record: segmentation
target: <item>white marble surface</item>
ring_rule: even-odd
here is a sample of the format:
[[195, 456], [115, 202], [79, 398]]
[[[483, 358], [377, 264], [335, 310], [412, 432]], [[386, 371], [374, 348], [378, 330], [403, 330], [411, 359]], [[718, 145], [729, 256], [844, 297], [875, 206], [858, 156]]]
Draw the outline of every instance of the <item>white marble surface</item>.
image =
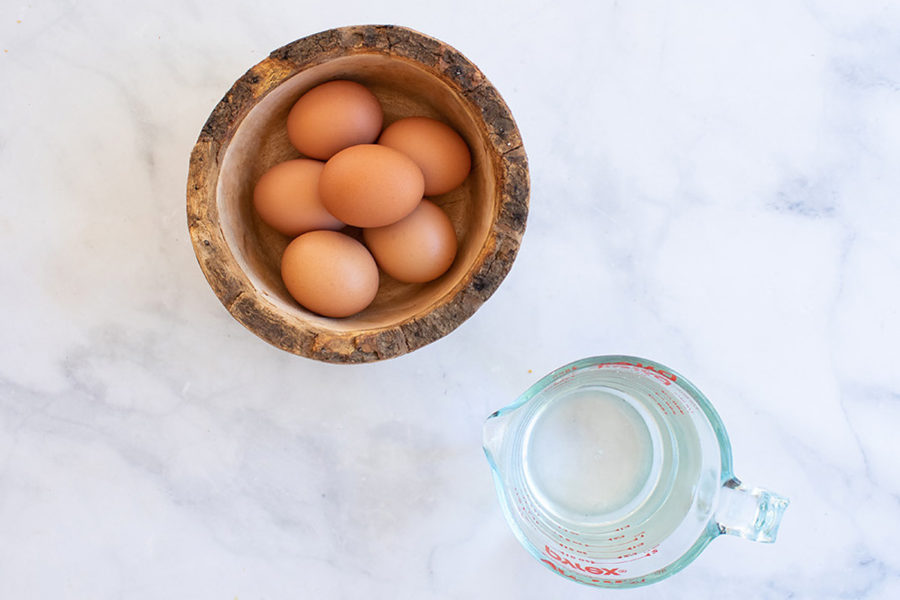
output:
[[[306, 2], [8, 2], [0, 10], [0, 282], [0, 599], [587, 598], [614, 595], [568, 582], [543, 568], [519, 546], [503, 520], [480, 445], [481, 421], [553, 367], [593, 354], [628, 353], [654, 358], [686, 374], [712, 398], [730, 430], [738, 476], [792, 498], [776, 545], [720, 538], [687, 570], [660, 584], [625, 593], [630, 598], [900, 598], [900, 374], [896, 341], [900, 333], [900, 6], [891, 2], [680, 2]], [[298, 358], [267, 346], [233, 320], [210, 291], [193, 256], [185, 221], [184, 194], [189, 152], [210, 110], [239, 75], [283, 43], [332, 26], [374, 22], [405, 24], [449, 42], [478, 64], [503, 94], [522, 130], [532, 174], [531, 211], [523, 248], [506, 282], [478, 313], [450, 336], [411, 355], [374, 365], [341, 368]]]

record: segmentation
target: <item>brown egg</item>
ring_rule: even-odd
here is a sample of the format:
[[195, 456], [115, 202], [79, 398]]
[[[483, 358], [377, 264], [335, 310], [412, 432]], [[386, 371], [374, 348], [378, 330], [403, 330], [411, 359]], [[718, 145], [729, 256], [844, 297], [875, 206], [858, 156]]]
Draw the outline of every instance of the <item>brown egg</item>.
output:
[[276, 165], [263, 174], [255, 186], [253, 200], [256, 211], [264, 222], [281, 233], [292, 237], [316, 229], [338, 230], [345, 225], [329, 213], [321, 203], [318, 191], [319, 179], [324, 166], [323, 162], [306, 159], [296, 159], [287, 161]]
[[424, 198], [412, 213], [400, 221], [384, 227], [365, 229], [363, 233], [364, 240], [373, 254], [378, 265], [387, 273], [399, 281], [409, 283], [421, 283], [435, 279], [447, 271], [453, 262], [457, 251], [457, 240], [453, 226], [448, 216], [437, 205]]
[[312, 158], [326, 160], [342, 149], [358, 144], [372, 143], [377, 139], [383, 123], [383, 113], [378, 99], [364, 86], [353, 81], [337, 80], [322, 84], [308, 91], [294, 104], [287, 118], [287, 129], [290, 142], [301, 153]]
[[394, 223], [409, 214], [417, 206], [423, 195], [424, 179], [421, 170], [409, 157], [394, 149], [379, 145], [365, 144], [350, 147], [338, 153], [326, 163], [320, 178], [319, 191], [322, 203], [329, 212], [345, 223], [359, 227], [378, 227]]
[[386, 128], [379, 138], [378, 143], [398, 150], [409, 156], [421, 169], [425, 178], [425, 196], [432, 196], [449, 192], [463, 183], [471, 168], [471, 156], [465, 141], [454, 129], [439, 121], [424, 117], [409, 117], [395, 122]]
[[332, 231], [311, 231], [296, 238], [285, 249], [281, 264], [282, 278], [291, 296], [307, 309], [326, 317], [345, 317], [360, 312], [372, 302], [378, 290], [379, 274], [375, 261], [363, 244], [344, 234]]

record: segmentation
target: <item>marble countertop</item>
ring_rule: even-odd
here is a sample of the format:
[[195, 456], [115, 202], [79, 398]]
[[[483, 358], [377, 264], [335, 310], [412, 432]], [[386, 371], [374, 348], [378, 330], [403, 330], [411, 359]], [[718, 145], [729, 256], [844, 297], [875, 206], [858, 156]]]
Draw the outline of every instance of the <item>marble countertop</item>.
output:
[[[593, 598], [617, 593], [575, 585], [543, 568], [520, 547], [501, 514], [481, 447], [481, 422], [551, 369], [587, 355], [622, 353], [652, 358], [683, 372], [713, 400], [731, 435], [737, 476], [792, 498], [776, 544], [766, 546], [723, 535], [682, 573], [661, 583], [625, 593], [630, 598], [900, 598], [900, 371], [896, 366], [900, 333], [900, 6], [889, 2], [744, 3], [727, 7], [707, 2], [450, 2], [74, 2], [58, 0], [38, 3], [9, 1], [0, 12], [0, 282], [0, 597], [26, 599]], [[245, 330], [217, 301], [197, 265], [186, 228], [184, 191], [190, 150], [209, 112], [236, 78], [278, 46], [331, 26], [395, 22], [443, 39], [471, 58], [500, 90], [516, 118], [529, 156], [532, 184], [529, 224], [518, 259], [503, 285], [474, 316], [446, 338], [402, 358], [359, 367], [327, 365], [280, 352]]]

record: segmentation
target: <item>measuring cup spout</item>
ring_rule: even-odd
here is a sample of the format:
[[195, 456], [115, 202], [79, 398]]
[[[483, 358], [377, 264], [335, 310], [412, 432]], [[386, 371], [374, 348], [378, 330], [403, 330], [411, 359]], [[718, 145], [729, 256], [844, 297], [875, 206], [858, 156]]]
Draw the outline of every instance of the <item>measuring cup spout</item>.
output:
[[504, 437], [508, 427], [509, 415], [502, 409], [491, 414], [484, 423], [483, 430], [483, 449], [492, 469], [498, 472], [499, 459]]
[[780, 523], [784, 512], [789, 503], [788, 499], [765, 489], [745, 486], [735, 477], [725, 483], [721, 491], [719, 505], [715, 518], [720, 533], [737, 536], [754, 541], [770, 543], [775, 541]]

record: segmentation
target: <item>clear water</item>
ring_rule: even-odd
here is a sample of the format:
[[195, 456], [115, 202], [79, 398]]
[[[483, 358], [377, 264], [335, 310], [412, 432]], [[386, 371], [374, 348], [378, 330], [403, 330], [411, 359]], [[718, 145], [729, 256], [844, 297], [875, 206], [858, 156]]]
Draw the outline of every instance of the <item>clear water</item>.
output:
[[647, 411], [630, 397], [611, 388], [594, 386], [578, 389], [545, 405], [533, 419], [525, 441], [524, 470], [529, 485], [537, 498], [551, 512], [572, 520], [610, 521], [648, 495], [658, 479], [660, 468], [660, 434]]
[[[699, 427], [704, 427], [705, 417], [697, 413], [696, 404], [675, 386], [667, 386], [663, 381], [626, 371], [605, 370], [553, 393], [529, 419], [521, 440], [519, 469], [531, 500], [545, 516], [545, 524], [556, 522], [550, 529], [595, 531], [603, 542], [591, 548], [595, 555], [607, 555], [605, 532], [623, 528], [633, 531], [647, 547], [668, 537], [682, 522], [696, 500], [704, 452]], [[618, 557], [622, 550], [615, 544], [607, 549]]]

